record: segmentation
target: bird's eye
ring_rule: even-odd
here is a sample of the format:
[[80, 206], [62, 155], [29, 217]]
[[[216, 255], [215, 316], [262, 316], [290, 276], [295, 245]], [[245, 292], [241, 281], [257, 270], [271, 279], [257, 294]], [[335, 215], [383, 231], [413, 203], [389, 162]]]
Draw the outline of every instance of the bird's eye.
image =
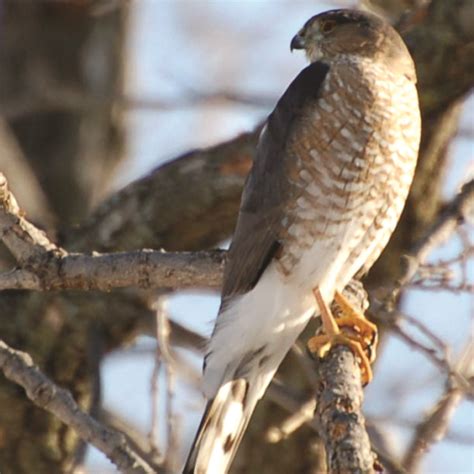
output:
[[326, 20], [321, 26], [321, 30], [323, 33], [327, 33], [333, 30], [336, 24], [337, 23], [333, 20]]

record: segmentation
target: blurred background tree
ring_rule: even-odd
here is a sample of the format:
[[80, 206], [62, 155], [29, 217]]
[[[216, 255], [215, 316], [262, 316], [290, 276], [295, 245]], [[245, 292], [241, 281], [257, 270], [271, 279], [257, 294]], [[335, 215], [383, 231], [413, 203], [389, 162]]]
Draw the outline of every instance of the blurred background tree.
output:
[[[260, 124], [292, 78], [304, 66], [304, 58], [288, 55], [289, 39], [310, 16], [330, 7], [354, 6], [354, 2], [277, 2], [69, 0], [60, 1], [0, 0], [0, 168], [29, 218], [68, 251], [89, 252], [139, 249], [194, 250], [219, 246], [231, 236], [245, 176], [251, 163]], [[204, 405], [197, 386], [203, 337], [209, 333], [208, 320], [217, 313], [216, 295], [191, 293], [179, 296], [139, 290], [125, 290], [108, 293], [3, 291], [0, 295], [0, 337], [12, 346], [30, 353], [42, 370], [71, 393], [83, 409], [126, 432], [149, 457], [177, 473]], [[401, 31], [416, 60], [423, 117], [423, 141], [416, 178], [402, 221], [386, 252], [364, 283], [376, 297], [399, 276], [401, 256], [412, 248], [472, 171], [473, 122], [471, 89], [474, 85], [474, 5], [468, 0], [374, 0], [363, 4], [387, 16]], [[413, 345], [399, 340], [388, 330], [365, 405], [374, 444], [382, 455], [413, 473], [422, 458], [415, 448], [428, 415], [450, 392], [444, 388], [449, 376]], [[284, 421], [310, 395], [313, 379], [308, 372], [306, 358], [297, 352], [288, 356], [279, 373], [279, 385], [260, 403], [233, 468], [235, 473], [315, 473], [325, 469], [319, 441], [310, 422], [285, 438]], [[0, 471], [5, 474], [70, 472], [80, 468], [88, 472], [115, 472], [97, 453], [89, 455], [84, 468], [85, 447], [75, 432], [29, 402], [20, 388], [0, 377]], [[423, 267], [424, 278], [406, 290], [400, 307], [436, 333], [451, 350], [451, 367], [462, 354], [467, 376], [474, 373], [468, 362], [472, 356], [472, 242], [465, 224], [431, 258], [432, 267]], [[452, 415], [444, 442], [426, 458], [426, 472], [472, 472], [473, 403], [465, 400]], [[170, 317], [173, 358], [158, 341], [165, 314]], [[0, 263], [4, 271], [16, 264], [6, 249], [1, 248]], [[402, 329], [417, 341], [424, 336], [411, 325]], [[168, 301], [158, 312], [149, 304], [158, 298]], [[453, 407], [469, 397], [464, 391]]]

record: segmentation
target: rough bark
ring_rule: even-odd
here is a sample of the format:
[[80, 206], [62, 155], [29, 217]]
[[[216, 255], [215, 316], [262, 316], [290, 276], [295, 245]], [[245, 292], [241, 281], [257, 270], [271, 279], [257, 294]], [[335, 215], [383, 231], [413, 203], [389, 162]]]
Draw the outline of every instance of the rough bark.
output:
[[68, 250], [81, 251], [93, 249], [97, 251], [128, 250], [144, 247], [163, 248], [170, 251], [195, 250], [212, 247], [231, 235], [234, 229], [242, 188], [253, 159], [258, 134], [258, 130], [206, 149], [193, 151], [159, 167], [148, 176], [127, 186], [101, 204], [87, 221], [77, 229], [67, 233], [63, 244]]
[[363, 393], [360, 381], [361, 374], [356, 361], [350, 349], [343, 347], [334, 347], [320, 364], [319, 372], [321, 381], [317, 396], [316, 418], [319, 424], [319, 435], [323, 439], [326, 450], [327, 467], [329, 472], [336, 473], [370, 474], [374, 472], [375, 457], [372, 451], [370, 441], [365, 428], [365, 421], [362, 412]]

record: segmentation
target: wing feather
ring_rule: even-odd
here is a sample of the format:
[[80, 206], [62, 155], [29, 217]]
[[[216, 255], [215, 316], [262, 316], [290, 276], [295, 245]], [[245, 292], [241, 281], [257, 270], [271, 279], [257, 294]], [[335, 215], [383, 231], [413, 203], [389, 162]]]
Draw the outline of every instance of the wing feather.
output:
[[316, 101], [321, 94], [322, 86], [330, 67], [322, 62], [316, 62], [303, 69], [289, 86], [270, 115], [258, 143], [255, 162], [244, 187], [240, 211], [234, 236], [229, 252], [229, 257], [225, 272], [222, 296], [224, 305], [231, 297], [249, 292], [256, 284], [268, 265], [280, 249], [280, 235], [281, 223], [284, 217], [285, 204], [289, 196], [287, 178], [288, 159], [291, 159], [286, 149], [289, 137], [296, 129], [305, 109]]

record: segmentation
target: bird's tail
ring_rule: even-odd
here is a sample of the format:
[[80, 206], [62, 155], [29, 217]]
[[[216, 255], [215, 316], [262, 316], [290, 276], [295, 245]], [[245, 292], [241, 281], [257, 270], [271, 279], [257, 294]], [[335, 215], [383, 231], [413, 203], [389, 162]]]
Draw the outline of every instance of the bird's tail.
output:
[[242, 379], [236, 379], [228, 382], [219, 389], [214, 399], [209, 401], [182, 474], [226, 474], [235, 455], [261, 392], [250, 385], [248, 380]]

